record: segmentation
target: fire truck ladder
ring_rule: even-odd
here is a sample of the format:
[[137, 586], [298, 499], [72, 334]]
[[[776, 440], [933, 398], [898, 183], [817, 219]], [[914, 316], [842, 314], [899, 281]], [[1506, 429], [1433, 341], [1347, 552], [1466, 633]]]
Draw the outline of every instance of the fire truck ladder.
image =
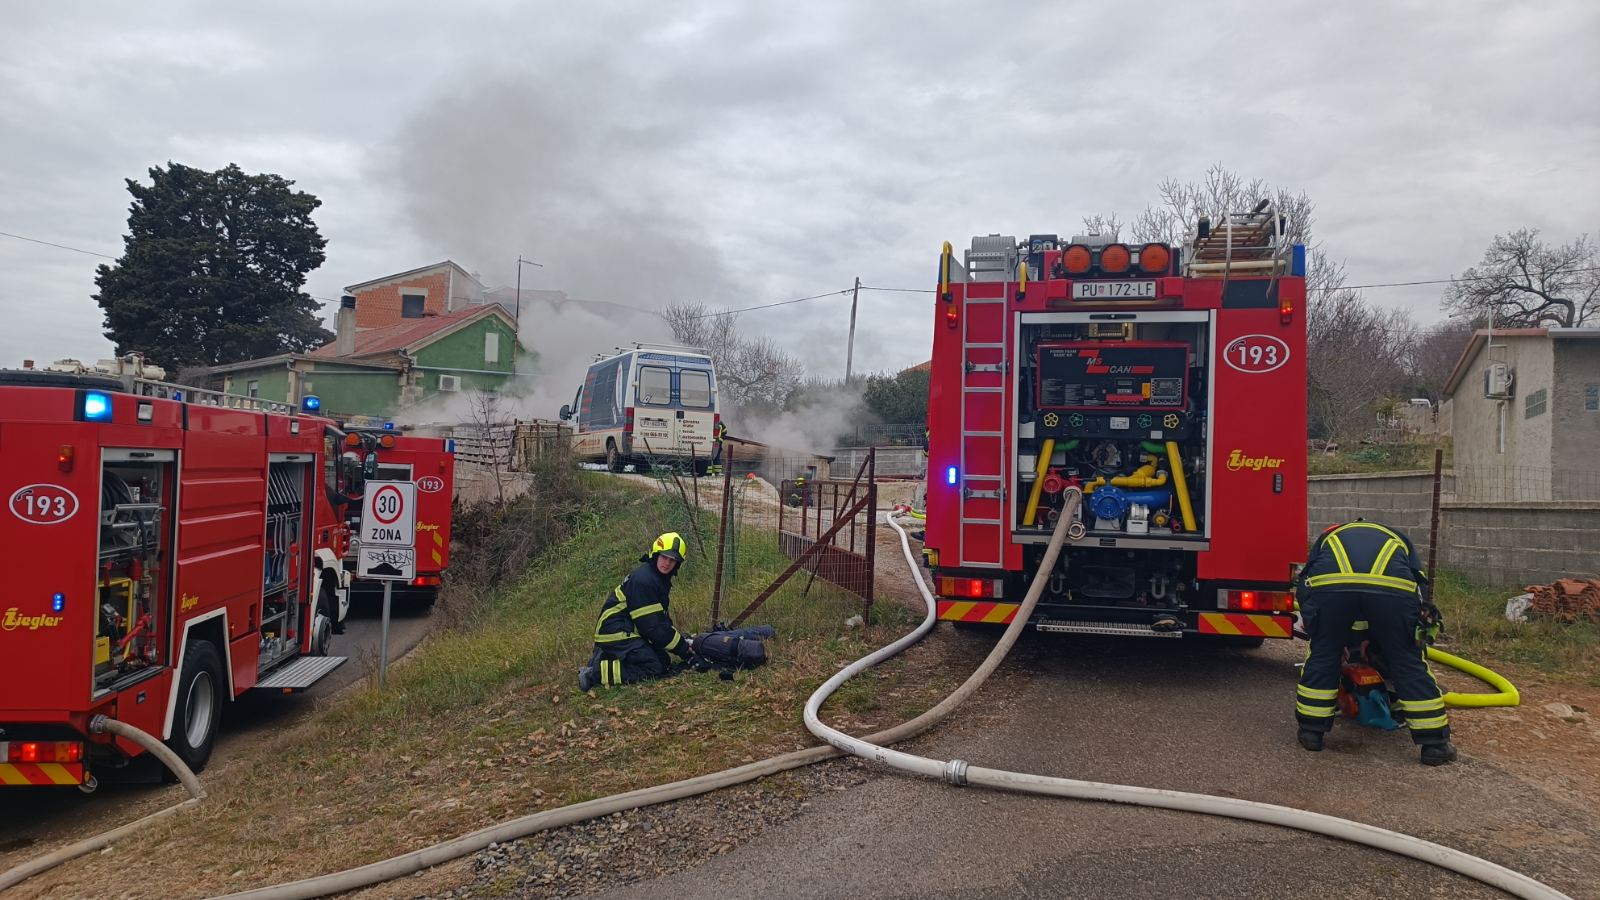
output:
[[138, 395], [186, 402], [194, 404], [234, 409], [293, 414], [298, 410], [293, 404], [237, 395], [195, 387], [125, 375], [120, 377], [126, 391]]
[[1234, 274], [1246, 277], [1268, 275], [1275, 277], [1288, 269], [1291, 247], [1286, 234], [1287, 218], [1279, 214], [1270, 200], [1263, 200], [1250, 212], [1227, 214], [1221, 222], [1213, 226], [1204, 218], [1190, 243], [1187, 268], [1189, 277], [1198, 278], [1222, 278], [1225, 282]]
[[[974, 395], [989, 395], [996, 405], [1003, 405], [1005, 362], [979, 363], [973, 360], [975, 349], [979, 358], [993, 357], [996, 350], [1004, 360], [1005, 336], [996, 343], [972, 340], [971, 329], [974, 318], [998, 316], [1003, 324], [1007, 299], [1011, 294], [1010, 274], [1016, 271], [1018, 254], [1015, 237], [992, 235], [975, 239], [964, 260], [969, 288], [964, 302], [967, 312], [960, 325], [961, 347], [960, 449], [959, 462], [960, 492], [959, 556], [964, 566], [999, 569], [1003, 564], [1006, 535], [1005, 516], [1006, 470], [1003, 423], [1008, 412], [1003, 409], [991, 413], [992, 423], [974, 423], [970, 417], [975, 407], [985, 406], [967, 402]], [[972, 283], [1002, 282], [998, 297], [971, 297]], [[972, 501], [993, 501], [996, 514], [974, 516], [968, 511]], [[972, 448], [994, 446], [994, 457], [978, 460], [968, 457]], [[977, 536], [982, 535], [981, 547], [969, 546]], [[984, 487], [969, 487], [969, 482], [980, 482]]]

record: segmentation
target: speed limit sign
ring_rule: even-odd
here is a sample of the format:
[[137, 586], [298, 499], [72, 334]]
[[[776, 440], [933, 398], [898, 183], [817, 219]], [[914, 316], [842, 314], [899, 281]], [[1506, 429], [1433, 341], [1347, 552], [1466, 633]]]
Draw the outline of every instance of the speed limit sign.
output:
[[368, 481], [365, 486], [360, 543], [375, 546], [414, 546], [416, 531], [416, 492], [414, 483], [409, 481]]

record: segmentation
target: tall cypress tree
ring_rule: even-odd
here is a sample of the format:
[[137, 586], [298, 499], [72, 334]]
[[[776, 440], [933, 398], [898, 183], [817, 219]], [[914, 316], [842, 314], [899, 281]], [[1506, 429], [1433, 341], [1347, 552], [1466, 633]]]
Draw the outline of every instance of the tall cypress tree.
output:
[[312, 348], [333, 339], [320, 320], [318, 302], [302, 291], [307, 275], [324, 261], [326, 242], [310, 215], [321, 203], [314, 195], [292, 189], [293, 182], [274, 174], [247, 174], [234, 163], [213, 173], [171, 162], [149, 170], [150, 185], [126, 181], [132, 197], [124, 252], [115, 264], [97, 267], [95, 299], [105, 313], [105, 333], [120, 353], [139, 351], [170, 369], [219, 364]]

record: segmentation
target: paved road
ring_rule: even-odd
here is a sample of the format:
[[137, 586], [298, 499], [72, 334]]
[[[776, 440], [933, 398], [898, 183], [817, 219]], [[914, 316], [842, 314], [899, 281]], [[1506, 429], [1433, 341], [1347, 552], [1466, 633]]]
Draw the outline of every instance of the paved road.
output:
[[[32, 856], [32, 846], [51, 846], [57, 842], [87, 836], [167, 804], [181, 789], [171, 786], [144, 784], [108, 784], [91, 797], [69, 788], [7, 788], [0, 791], [0, 870]], [[302, 720], [327, 698], [366, 677], [377, 659], [381, 640], [381, 623], [376, 605], [361, 602], [352, 611], [345, 634], [335, 637], [334, 651], [350, 660], [303, 693], [290, 695], [248, 693], [225, 710], [218, 742], [209, 767], [224, 766], [236, 752]], [[391, 661], [415, 646], [428, 631], [431, 617], [397, 602], [392, 616], [389, 648]]]
[[[1020, 771], [1217, 794], [1307, 808], [1396, 829], [1482, 855], [1545, 880], [1576, 897], [1600, 897], [1600, 817], [1592, 797], [1560, 794], [1527, 782], [1468, 753], [1458, 765], [1434, 769], [1419, 766], [1407, 736], [1342, 725], [1323, 754], [1306, 754], [1293, 741], [1292, 699], [1297, 648], [1277, 644], [1255, 651], [1204, 651], [1179, 641], [1058, 639], [1025, 638], [999, 675], [952, 722], [908, 747], [925, 755]], [[805, 812], [692, 869], [604, 894], [611, 898], [723, 898], [758, 893], [765, 897], [1118, 898], [1183, 896], [1498, 897], [1498, 892], [1411, 860], [1278, 828], [1175, 812], [1007, 794], [882, 774], [853, 789], [816, 798]], [[982, 642], [982, 636], [958, 633], [953, 640]]]

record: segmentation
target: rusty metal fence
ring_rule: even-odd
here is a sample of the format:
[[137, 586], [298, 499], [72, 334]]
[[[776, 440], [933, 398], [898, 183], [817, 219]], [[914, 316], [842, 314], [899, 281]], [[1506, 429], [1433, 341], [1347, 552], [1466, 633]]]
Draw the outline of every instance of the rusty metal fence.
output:
[[[824, 458], [809, 455], [787, 456], [755, 450], [730, 442], [724, 459], [714, 502], [720, 502], [711, 621], [737, 627], [777, 597], [786, 608], [798, 604], [859, 603], [863, 618], [870, 618], [874, 589], [877, 495], [871, 453], [849, 476], [834, 478]], [[749, 576], [781, 567], [780, 571], [751, 585]]]

